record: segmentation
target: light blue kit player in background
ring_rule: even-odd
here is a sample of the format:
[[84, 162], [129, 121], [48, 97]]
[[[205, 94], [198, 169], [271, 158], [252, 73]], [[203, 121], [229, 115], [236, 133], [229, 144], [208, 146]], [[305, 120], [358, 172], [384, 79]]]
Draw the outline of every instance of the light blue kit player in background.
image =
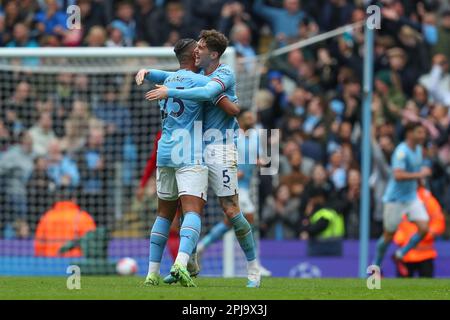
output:
[[396, 148], [392, 156], [391, 165], [392, 169], [391, 176], [385, 191], [383, 198], [384, 205], [383, 214], [383, 221], [384, 233], [377, 242], [375, 259], [374, 264], [380, 267], [386, 251], [401, 221], [404, 214], [406, 214], [409, 220], [417, 225], [419, 231], [413, 235], [407, 245], [397, 250], [392, 258], [396, 264], [399, 271], [402, 276], [408, 276], [408, 270], [402, 261], [402, 259], [406, 253], [417, 245], [428, 232], [428, 223], [429, 217], [423, 204], [417, 196], [418, 180], [425, 179], [431, 175], [431, 169], [424, 165], [422, 146], [426, 139], [426, 131], [424, 127], [419, 124], [411, 123], [405, 127], [405, 141], [399, 144]]

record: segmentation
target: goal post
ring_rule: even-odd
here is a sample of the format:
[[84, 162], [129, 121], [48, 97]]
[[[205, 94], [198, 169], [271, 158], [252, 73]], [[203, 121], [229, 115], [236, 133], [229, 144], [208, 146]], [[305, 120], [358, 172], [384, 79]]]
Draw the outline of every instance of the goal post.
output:
[[[105, 265], [107, 271], [119, 259], [127, 256], [137, 259], [140, 275], [147, 273], [149, 232], [156, 215], [156, 194], [153, 179], [149, 181], [143, 201], [136, 201], [135, 191], [152, 148], [156, 133], [160, 127], [159, 107], [155, 103], [144, 100], [144, 93], [152, 88], [148, 83], [139, 87], [134, 84], [134, 76], [141, 67], [175, 71], [179, 66], [171, 47], [137, 48], [0, 48], [0, 110], [6, 113], [6, 120], [1, 122], [0, 157], [6, 156], [15, 159], [10, 147], [18, 146], [21, 131], [29, 132], [32, 137], [33, 156], [28, 157], [29, 163], [18, 168], [27, 178], [26, 182], [11, 173], [15, 168], [11, 162], [7, 173], [0, 177], [1, 204], [0, 217], [0, 275], [63, 275], [67, 265], [80, 262], [85, 266]], [[89, 257], [84, 256], [83, 248], [74, 248], [63, 254], [57, 252], [52, 244], [67, 245], [70, 238], [85, 238], [92, 229], [81, 223], [79, 215], [73, 219], [71, 229], [63, 226], [68, 220], [61, 219], [55, 230], [46, 235], [39, 226], [45, 225], [44, 216], [60, 196], [58, 191], [63, 189], [76, 196], [77, 202], [95, 222], [99, 230], [107, 230], [107, 236], [85, 242]], [[222, 242], [213, 245], [205, 252], [201, 275], [222, 276], [245, 275], [245, 259], [231, 231]], [[221, 60], [236, 70], [239, 99], [250, 109], [253, 95], [247, 88], [253, 88], [253, 84], [248, 85], [240, 77], [249, 77], [248, 73], [241, 72], [234, 48], [228, 47]], [[209, 231], [210, 227], [224, 218], [216, 197], [209, 194], [202, 233]], [[163, 257], [162, 272], [168, 272], [171, 262], [168, 248]], [[21, 184], [19, 191], [13, 189], [15, 183]], [[58, 234], [58, 227], [65, 231]]]

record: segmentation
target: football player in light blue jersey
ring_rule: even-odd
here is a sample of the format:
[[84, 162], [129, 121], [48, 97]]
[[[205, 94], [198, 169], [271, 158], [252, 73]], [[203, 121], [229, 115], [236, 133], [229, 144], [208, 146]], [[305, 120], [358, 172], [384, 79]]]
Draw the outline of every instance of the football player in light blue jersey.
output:
[[[248, 264], [248, 287], [259, 287], [261, 277], [259, 264], [256, 258], [256, 251], [251, 226], [242, 213], [239, 206], [237, 168], [237, 150], [236, 145], [238, 124], [236, 118], [225, 113], [217, 108], [206, 108], [204, 116], [205, 140], [206, 147], [205, 162], [208, 167], [209, 183], [218, 198], [224, 213], [233, 225], [238, 241], [246, 256]], [[200, 39], [197, 46], [195, 62], [196, 66], [202, 69], [203, 74], [211, 78], [208, 84], [199, 88], [180, 90], [160, 86], [148, 93], [149, 100], [180, 97], [198, 101], [207, 101], [213, 99], [217, 102], [226, 97], [237, 102], [235, 73], [227, 66], [220, 63], [220, 58], [228, 46], [228, 39], [221, 33], [215, 30], [203, 30], [200, 35]], [[193, 254], [191, 259], [195, 260], [197, 255]], [[224, 94], [215, 99], [219, 93]]]
[[392, 169], [391, 176], [385, 191], [383, 198], [384, 205], [383, 214], [383, 222], [384, 232], [377, 242], [375, 259], [374, 264], [380, 267], [386, 251], [402, 219], [403, 214], [407, 214], [408, 218], [417, 225], [418, 230], [416, 234], [412, 236], [408, 244], [395, 252], [393, 259], [396, 264], [398, 269], [402, 276], [408, 276], [408, 270], [402, 261], [403, 256], [410, 250], [415, 247], [428, 232], [428, 223], [429, 217], [424, 206], [417, 196], [418, 180], [431, 176], [431, 168], [424, 166], [422, 146], [426, 138], [426, 132], [424, 127], [419, 124], [411, 123], [406, 126], [405, 131], [405, 141], [399, 144], [396, 148], [392, 156], [391, 165]]
[[[242, 110], [238, 117], [239, 126], [241, 130], [237, 140], [238, 156], [238, 175], [239, 197], [239, 205], [245, 217], [250, 224], [254, 226], [255, 223], [254, 216], [256, 210], [251, 197], [251, 182], [257, 166], [259, 156], [263, 153], [260, 146], [258, 132], [254, 129], [256, 121], [254, 114], [249, 110]], [[231, 229], [231, 225], [228, 219], [225, 219], [218, 223], [210, 230], [208, 234], [199, 241], [197, 248], [197, 252], [200, 256], [204, 250], [212, 244], [219, 240]], [[262, 276], [270, 276], [271, 272], [265, 268], [260, 264], [258, 255], [257, 256]], [[254, 234], [256, 229], [253, 228]]]
[[[195, 286], [186, 267], [193, 250], [196, 246], [201, 232], [201, 221], [200, 216], [206, 201], [208, 182], [208, 169], [203, 163], [203, 149], [202, 128], [200, 127], [199, 137], [196, 133], [195, 123], [202, 120], [203, 114], [203, 105], [208, 103], [202, 103], [174, 98], [168, 98], [159, 102], [162, 116], [162, 136], [158, 143], [157, 158], [157, 177], [158, 215], [152, 228], [150, 239], [149, 271], [144, 284], [149, 285], [159, 285], [160, 264], [163, 251], [167, 241], [170, 226], [175, 215], [179, 197], [184, 218], [180, 230], [180, 242], [178, 254], [174, 264], [171, 269], [171, 275], [184, 286]], [[208, 83], [209, 78], [193, 72], [197, 69], [194, 64], [194, 53], [197, 43], [192, 39], [181, 39], [176, 44], [174, 50], [180, 63], [180, 70], [171, 74], [165, 78], [164, 83], [168, 88], [190, 88]], [[142, 84], [142, 79], [136, 75], [136, 81], [138, 85]], [[222, 103], [226, 103], [228, 99], [222, 99]]]

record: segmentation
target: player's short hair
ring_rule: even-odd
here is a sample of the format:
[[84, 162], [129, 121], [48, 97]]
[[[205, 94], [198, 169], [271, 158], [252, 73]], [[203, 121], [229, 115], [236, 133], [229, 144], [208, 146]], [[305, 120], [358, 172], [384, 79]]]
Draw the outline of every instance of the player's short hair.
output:
[[405, 125], [405, 134], [406, 136], [409, 132], [413, 132], [417, 128], [422, 126], [420, 122], [410, 122]]
[[210, 51], [214, 51], [218, 52], [220, 58], [225, 51], [228, 46], [229, 42], [226, 36], [222, 33], [214, 29], [210, 29], [212, 30], [202, 30], [200, 34], [199, 39], [203, 39], [205, 42], [207, 47]]
[[195, 45], [196, 47], [197, 43], [194, 39], [188, 38], [183, 38], [185, 39], [181, 39], [176, 42], [174, 47], [174, 51], [179, 62], [185, 61], [187, 59], [191, 58], [191, 52], [187, 50], [194, 45]]

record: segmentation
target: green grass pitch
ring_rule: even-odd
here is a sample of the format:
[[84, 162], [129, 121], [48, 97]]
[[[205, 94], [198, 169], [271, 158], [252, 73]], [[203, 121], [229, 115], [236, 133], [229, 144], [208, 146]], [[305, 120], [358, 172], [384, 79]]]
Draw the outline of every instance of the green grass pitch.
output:
[[134, 276], [130, 277], [123, 277], [115, 276], [105, 277], [81, 276], [81, 290], [68, 290], [66, 286], [67, 279], [63, 277], [0, 277], [0, 299], [149, 299], [184, 299], [188, 300], [243, 299], [257, 300], [264, 299], [303, 299], [307, 300], [318, 299], [441, 299], [450, 300], [450, 279], [381, 279], [381, 290], [369, 290], [366, 285], [366, 280], [358, 279], [316, 279], [264, 278], [260, 289], [245, 289], [246, 279], [242, 278], [199, 278], [195, 280], [198, 286], [197, 288], [184, 288], [177, 284], [173, 285], [162, 284], [157, 287], [146, 287], [142, 285], [143, 278]]

